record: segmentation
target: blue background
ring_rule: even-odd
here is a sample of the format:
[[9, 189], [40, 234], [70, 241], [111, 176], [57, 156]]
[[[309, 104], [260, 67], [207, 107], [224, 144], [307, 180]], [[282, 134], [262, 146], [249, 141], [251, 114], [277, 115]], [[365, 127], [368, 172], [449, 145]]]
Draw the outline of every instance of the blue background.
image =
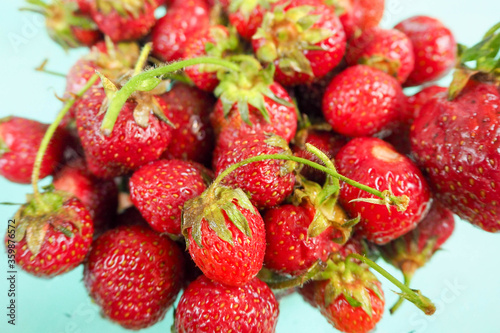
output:
[[[387, 312], [375, 331], [379, 333], [439, 332], [478, 332], [487, 333], [500, 332], [498, 316], [500, 312], [500, 263], [498, 257], [500, 250], [500, 235], [489, 234], [477, 229], [462, 221], [457, 221], [456, 231], [450, 240], [425, 268], [418, 272], [412, 286], [419, 289], [436, 302], [438, 309], [434, 316], [428, 318], [411, 304], [405, 304], [393, 317]], [[0, 60], [1, 71], [0, 88], [0, 117], [13, 114], [50, 123], [62, 105], [53, 95], [61, 94], [64, 88], [64, 79], [33, 71], [46, 57], [50, 59], [48, 68], [65, 72], [85, 50], [77, 50], [67, 54], [49, 40], [44, 29], [43, 19], [39, 16], [16, 10], [24, 4], [19, 0], [3, 0], [0, 5]], [[6, 308], [8, 303], [6, 273], [6, 257], [2, 249], [0, 260], [0, 332], [31, 333], [46, 333], [126, 332], [122, 328], [101, 318], [96, 307], [90, 300], [81, 281], [83, 272], [81, 267], [66, 275], [49, 280], [38, 279], [23, 273], [18, 274], [17, 321], [15, 326], [7, 325]], [[470, 45], [477, 41], [487, 29], [500, 20], [500, 0], [388, 0], [382, 26], [391, 27], [403, 19], [416, 14], [425, 14], [439, 18], [452, 30], [459, 42]], [[317, 311], [303, 302], [297, 294], [281, 301], [277, 332], [336, 332]], [[30, 187], [10, 183], [1, 178], [0, 183], [0, 201], [23, 202], [26, 194], [31, 191]], [[172, 310], [163, 321], [143, 332], [168, 332], [172, 323]], [[0, 222], [5, 226], [17, 208], [12, 206], [0, 206]], [[384, 286], [388, 308], [396, 299], [392, 285], [381, 279]], [[383, 264], [390, 272], [399, 277], [398, 272]], [[442, 83], [450, 82], [448, 77]]]

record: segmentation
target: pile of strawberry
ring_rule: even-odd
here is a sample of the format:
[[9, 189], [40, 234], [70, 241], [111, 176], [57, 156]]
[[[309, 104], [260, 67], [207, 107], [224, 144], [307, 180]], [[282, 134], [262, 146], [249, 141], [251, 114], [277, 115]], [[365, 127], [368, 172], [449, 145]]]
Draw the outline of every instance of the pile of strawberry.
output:
[[[405, 298], [430, 315], [436, 310], [428, 298], [408, 288], [412, 275], [429, 260], [454, 231], [453, 213], [488, 232], [500, 232], [500, 61], [500, 25], [494, 26], [475, 47], [457, 46], [453, 35], [439, 20], [425, 16], [412, 17], [387, 30], [377, 27], [384, 9], [384, 0], [185, 0], [62, 0], [48, 4], [40, 0], [28, 0], [32, 10], [45, 14], [49, 35], [65, 48], [89, 46], [89, 53], [76, 62], [67, 74], [63, 108], [51, 125], [13, 116], [0, 119], [0, 174], [14, 183], [33, 184], [33, 193], [15, 215], [16, 229], [5, 236], [7, 251], [21, 268], [36, 276], [50, 278], [84, 265], [84, 285], [104, 316], [128, 329], [146, 328], [160, 321], [184, 288], [175, 312], [174, 332], [274, 332], [279, 312], [278, 298], [297, 291], [337, 329], [344, 332], [370, 332], [381, 319], [385, 303], [381, 285], [370, 268], [395, 281], [374, 262], [379, 256], [402, 271], [401, 300], [390, 310], [394, 312]], [[431, 84], [455, 68], [453, 81], [448, 89]], [[39, 192], [38, 180], [53, 175], [52, 185]], [[419, 93], [406, 97], [402, 88], [424, 85]], [[159, 7], [167, 7], [166, 15], [157, 19]]]

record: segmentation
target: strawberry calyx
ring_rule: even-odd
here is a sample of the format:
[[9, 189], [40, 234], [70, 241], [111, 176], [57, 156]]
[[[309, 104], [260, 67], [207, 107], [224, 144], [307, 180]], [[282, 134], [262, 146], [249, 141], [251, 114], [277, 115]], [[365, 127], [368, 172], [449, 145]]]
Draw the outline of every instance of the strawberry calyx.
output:
[[302, 287], [305, 283], [309, 281], [316, 276], [326, 268], [326, 263], [318, 259], [307, 271], [300, 275], [295, 277], [290, 277], [286, 275], [280, 274], [266, 268], [261, 269], [258, 274], [258, 278], [264, 282], [269, 285], [269, 287], [277, 290], [294, 288], [297, 287]]
[[348, 0], [325, 0], [324, 3], [328, 6], [334, 7], [335, 13], [339, 17], [350, 10], [352, 6]]
[[146, 2], [156, 7], [156, 1], [154, 0], [97, 0], [96, 3], [98, 10], [106, 15], [113, 11], [113, 10], [117, 12], [123, 17], [132, 16], [136, 18], [141, 14], [145, 12]]
[[[218, 25], [216, 26], [212, 26], [209, 28], [209, 32], [211, 39], [215, 42], [207, 42], [205, 45], [205, 51], [206, 55], [211, 57], [218, 58], [225, 58], [232, 54], [237, 54], [240, 49], [238, 37], [234, 28], [229, 28], [229, 36], [225, 27]], [[215, 65], [207, 64], [202, 64], [197, 66], [200, 72], [214, 72], [225, 69], [223, 67]]]
[[382, 55], [373, 55], [369, 57], [364, 56], [358, 59], [358, 64], [366, 65], [379, 70], [386, 73], [391, 76], [397, 78], [398, 73], [402, 63], [398, 60], [390, 59]]
[[294, 105], [275, 95], [270, 88], [274, 81], [274, 67], [271, 63], [267, 68], [262, 68], [262, 65], [256, 59], [251, 56], [242, 55], [228, 58], [239, 65], [240, 70], [236, 71], [218, 71], [218, 77], [220, 82], [214, 91], [215, 95], [222, 101], [224, 116], [228, 115], [234, 105], [237, 104], [242, 120], [250, 126], [252, 126], [249, 116], [249, 104], [259, 110], [264, 119], [270, 123], [270, 117], [265, 105], [264, 96], [278, 103], [290, 107]]
[[238, 12], [247, 20], [256, 7], [259, 6], [267, 11], [271, 9], [271, 4], [277, 2], [277, 0], [232, 0], [229, 5], [229, 12], [232, 13]]
[[29, 194], [27, 202], [16, 213], [14, 219], [16, 231], [16, 236], [14, 240], [18, 242], [25, 238], [28, 247], [31, 253], [36, 256], [40, 251], [46, 234], [50, 226], [69, 237], [73, 237], [74, 233], [62, 225], [70, 220], [73, 225], [80, 232], [83, 226], [73, 211], [62, 208], [65, 202], [72, 198], [70, 194], [59, 191], [48, 191], [40, 194], [37, 198]]
[[230, 221], [243, 233], [250, 238], [253, 236], [248, 222], [246, 218], [240, 210], [241, 208], [247, 210], [253, 214], [257, 215], [258, 211], [251, 203], [246, 194], [239, 188], [235, 189], [223, 186], [212, 186], [201, 195], [186, 202], [183, 210], [181, 228], [186, 240], [188, 239], [188, 229], [191, 229], [191, 234], [198, 247], [203, 248], [201, 227], [204, 219], [210, 228], [216, 233], [219, 238], [232, 245], [233, 245], [233, 237], [226, 224], [226, 217]]
[[[0, 157], [4, 156], [2, 155], [10, 151], [10, 149], [3, 137], [1, 127], [0, 128]], [[0, 118], [0, 125], [11, 120], [12, 118], [12, 116], [8, 116], [6, 117]]]
[[494, 83], [497, 87], [500, 86], [500, 21], [487, 31], [480, 42], [471, 47], [467, 47], [460, 44], [458, 46], [458, 60], [457, 67], [453, 75], [453, 79], [448, 91], [448, 99], [453, 100], [463, 89], [470, 79]]
[[97, 28], [96, 24], [89, 18], [78, 14], [79, 9], [77, 2], [65, 1], [54, 1], [50, 5], [41, 0], [26, 0], [30, 7], [21, 8], [25, 10], [38, 13], [46, 17], [46, 25], [49, 36], [66, 50], [70, 48], [74, 48], [82, 46], [82, 45], [75, 36], [71, 28], [78, 27], [87, 30], [96, 30]]
[[263, 23], [252, 38], [264, 40], [263, 44], [257, 49], [256, 54], [258, 59], [266, 63], [272, 63], [279, 58], [278, 65], [281, 71], [287, 75], [293, 75], [294, 72], [298, 72], [313, 76], [313, 72], [310, 62], [304, 54], [304, 51], [322, 49], [322, 48], [316, 45], [332, 36], [332, 32], [326, 29], [318, 28], [313, 28], [314, 24], [322, 17], [319, 15], [311, 15], [310, 12], [314, 10], [314, 6], [300, 6], [291, 8], [285, 11], [287, 3], [275, 7], [273, 12], [267, 12], [263, 19]]

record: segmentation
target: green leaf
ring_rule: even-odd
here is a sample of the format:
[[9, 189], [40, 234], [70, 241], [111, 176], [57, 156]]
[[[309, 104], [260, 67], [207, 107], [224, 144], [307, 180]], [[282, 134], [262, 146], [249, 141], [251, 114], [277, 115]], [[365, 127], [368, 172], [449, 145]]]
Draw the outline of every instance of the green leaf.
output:
[[234, 204], [235, 203], [230, 203], [224, 207], [227, 215], [233, 224], [243, 233], [248, 237], [250, 238], [252, 237], [252, 233], [247, 220], [246, 218], [241, 212]]
[[245, 100], [239, 100], [238, 103], [238, 108], [242, 119], [247, 125], [252, 126], [252, 123], [249, 118], [249, 111], [248, 102]]

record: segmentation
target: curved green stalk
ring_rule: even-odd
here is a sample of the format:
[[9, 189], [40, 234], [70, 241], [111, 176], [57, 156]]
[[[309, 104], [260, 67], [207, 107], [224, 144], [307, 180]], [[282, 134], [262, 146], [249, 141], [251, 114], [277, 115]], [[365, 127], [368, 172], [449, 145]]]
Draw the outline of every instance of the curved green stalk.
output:
[[[398, 300], [390, 309], [390, 313], [392, 314], [401, 306], [405, 299], [404, 297], [400, 296]], [[410, 286], [412, 275], [406, 274], [404, 274], [404, 285], [408, 287]]]

